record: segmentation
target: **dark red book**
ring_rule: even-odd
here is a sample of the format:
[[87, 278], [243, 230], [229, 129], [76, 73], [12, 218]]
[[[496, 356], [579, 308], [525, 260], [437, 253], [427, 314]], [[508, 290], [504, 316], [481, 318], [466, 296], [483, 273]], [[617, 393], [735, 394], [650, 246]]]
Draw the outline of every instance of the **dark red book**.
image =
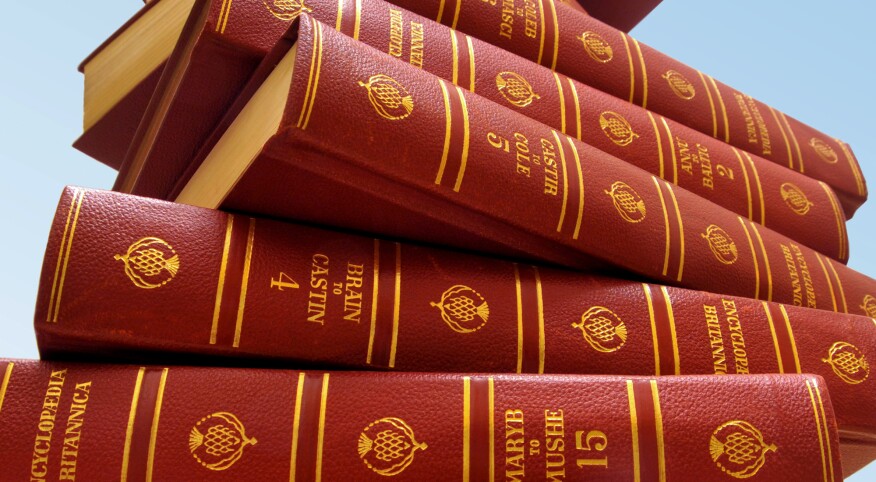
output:
[[104, 365], [5, 360], [0, 363], [0, 449], [4, 455], [0, 480], [66, 480], [185, 481], [199, 480], [384, 481], [390, 476], [400, 480], [461, 481], [518, 480], [646, 480], [699, 481], [756, 477], [763, 481], [829, 481], [842, 479], [841, 452], [829, 396], [820, 377], [805, 375], [640, 378], [614, 377], [340, 372]]

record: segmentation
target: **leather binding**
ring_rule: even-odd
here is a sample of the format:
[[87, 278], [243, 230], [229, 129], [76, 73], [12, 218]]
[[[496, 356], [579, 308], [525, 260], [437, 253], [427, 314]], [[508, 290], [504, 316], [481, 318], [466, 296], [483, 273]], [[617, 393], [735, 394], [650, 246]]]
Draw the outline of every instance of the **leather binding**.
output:
[[876, 357], [876, 320], [867, 318], [523, 264], [260, 219], [110, 192], [67, 188], [60, 201], [47, 246], [36, 309], [35, 328], [41, 355], [48, 359], [93, 357], [140, 362], [146, 361], [291, 364], [378, 370], [657, 375], [701, 374], [810, 373], [823, 376], [831, 392], [843, 439], [876, 444], [876, 424], [872, 417], [876, 397], [869, 365]]
[[[187, 186], [176, 200], [290, 219], [307, 210], [308, 220], [329, 224], [343, 218], [354, 228], [396, 237], [432, 242], [430, 220], [416, 216], [417, 209], [497, 241], [515, 233], [541, 240], [542, 249], [529, 257], [581, 268], [574, 259], [557, 260], [551, 247], [571, 250], [659, 281], [684, 287], [843, 312], [873, 315], [875, 281], [807, 248], [581, 142], [437, 78], [322, 26], [316, 43], [309, 31], [322, 24], [309, 20], [301, 22], [294, 73], [281, 125], [253, 161], [229, 178], [237, 183], [209, 184], [217, 196], [198, 199]], [[288, 169], [307, 171], [351, 185], [403, 205], [412, 218], [397, 219], [363, 205], [331, 201], [331, 197], [296, 182]], [[408, 112], [390, 120], [365, 85], [389, 78], [415, 106]], [[295, 209], [295, 198], [324, 195], [321, 210]], [[190, 186], [209, 178], [210, 168], [203, 163], [190, 182]], [[316, 91], [307, 80], [311, 65], [320, 65]], [[306, 96], [307, 128], [298, 127]], [[463, 239], [449, 239], [451, 246], [470, 248]], [[484, 220], [501, 225], [493, 229]]]
[[[678, 123], [653, 114], [486, 43], [452, 31], [440, 25], [381, 1], [362, 3], [358, 39], [468, 89], [544, 123], [647, 170], [757, 222], [767, 225], [791, 238], [843, 262], [849, 258], [844, 215], [832, 191], [808, 177], [736, 149]], [[141, 169], [135, 169], [133, 160], [121, 173], [115, 189], [169, 200], [169, 190], [192, 157], [193, 145], [202, 145], [208, 127], [219, 123], [218, 110], [227, 101], [199, 102], [199, 111], [190, 107], [205, 91], [233, 90], [239, 82], [214, 82], [215, 78], [230, 78], [226, 49], [195, 46], [190, 55], [175, 55], [170, 69], [183, 69], [176, 87], [157, 95], [152, 106], [165, 105], [166, 114], [148, 113], [141, 132], [154, 132], [151, 141], [138, 136]], [[266, 16], [263, 4], [241, 4], [228, 22], [277, 22], [277, 18]], [[309, 4], [316, 16], [336, 25], [337, 9], [332, 1]], [[225, 35], [232, 35], [230, 26], [224, 35], [202, 35], [196, 44], [223, 45]], [[249, 43], [253, 59], [264, 54], [264, 46]], [[341, 30], [354, 37], [356, 29], [341, 22]], [[413, 40], [414, 32], [422, 32], [422, 41]], [[257, 11], [249, 16], [242, 10], [247, 7]]]
[[486, 2], [479, 0], [395, 0], [398, 5], [541, 64], [617, 97], [646, 108], [742, 149], [825, 182], [835, 189], [846, 212], [849, 216], [867, 199], [867, 189], [859, 164], [848, 145], [728, 86], [699, 71], [639, 42], [622, 32], [554, 0], [540, 0], [528, 3], [526, 8], [507, 12], [504, 2]]
[[0, 480], [63, 480], [65, 474], [78, 480], [180, 481], [203, 480], [346, 480], [381, 481], [393, 476], [408, 480], [641, 480], [735, 480], [743, 475], [765, 481], [826, 481], [842, 479], [841, 452], [829, 396], [820, 377], [807, 375], [700, 377], [611, 377], [343, 372], [107, 365], [7, 360], [0, 361], [0, 379], [4, 380], [0, 411], [0, 444], [5, 460]]

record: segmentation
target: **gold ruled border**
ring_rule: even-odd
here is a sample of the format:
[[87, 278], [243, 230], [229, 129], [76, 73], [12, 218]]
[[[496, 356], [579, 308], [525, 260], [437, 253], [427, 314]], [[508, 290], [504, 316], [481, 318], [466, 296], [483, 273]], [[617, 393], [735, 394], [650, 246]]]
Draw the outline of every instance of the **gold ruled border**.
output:
[[802, 373], [798, 352], [795, 339], [791, 325], [788, 315], [784, 306], [780, 304], [779, 307], [783, 317], [788, 332], [788, 336], [791, 344], [792, 350], [794, 356], [796, 373]]
[[[307, 109], [307, 113], [301, 128], [303, 130], [307, 129], [312, 113], [318, 88], [321, 70], [323, 44], [322, 33], [322, 24], [313, 20], [314, 27], [314, 39], [316, 52], [316, 63], [317, 61], [315, 76], [313, 80], [313, 86], [309, 100], [309, 104]], [[356, 23], [354, 38], [358, 38], [358, 29], [359, 15], [361, 7], [361, 0], [357, 0]]]
[[642, 108], [647, 108], [648, 90], [648, 80], [646, 66], [640, 46], [638, 41], [631, 37], [630, 39], [633, 43], [636, 50], [642, 71], [643, 85], [643, 95]]
[[725, 131], [725, 135], [724, 142], [729, 144], [730, 137], [730, 133], [728, 117], [727, 111], [724, 103], [722, 95], [713, 77], [706, 74], [706, 76], [709, 80], [716, 93], [717, 98], [722, 111], [723, 118]]
[[516, 373], [522, 373], [523, 353], [523, 336], [524, 338], [523, 325], [522, 298], [522, 290], [518, 265], [515, 263], [513, 264], [514, 270], [516, 295], [517, 309], [517, 329], [518, 333], [517, 342], [517, 362]]
[[559, 76], [556, 72], [553, 72], [553, 76], [558, 90], [558, 95], [560, 106], [560, 130], [565, 134], [567, 134], [566, 121], [566, 111], [564, 91], [563, 89], [562, 82]]
[[371, 364], [375, 334], [378, 302], [379, 284], [380, 259], [379, 252], [379, 240], [374, 238], [374, 262], [373, 277], [372, 300], [372, 308], [370, 329], [368, 347], [366, 359], [366, 364]]
[[755, 299], [760, 299], [760, 273], [759, 264], [755, 247], [750, 233], [742, 217], [740, 215], [738, 219], [743, 228], [745, 234], [749, 244], [753, 259], [753, 263], [755, 275], [755, 293], [753, 297]]
[[65, 259], [64, 253], [67, 242], [67, 236], [70, 228], [70, 224], [80, 191], [74, 188], [74, 193], [71, 202], [65, 224], [64, 231], [62, 235], [53, 281], [46, 321], [52, 322], [55, 301], [55, 297], [58, 285], [60, 271]]
[[841, 208], [830, 187], [825, 183], [819, 180], [819, 183], [825, 192], [834, 213], [839, 237], [839, 259], [843, 260], [847, 255], [846, 249], [847, 235], [845, 224], [844, 215]]
[[673, 184], [678, 184], [678, 170], [677, 159], [673, 137], [670, 129], [666, 120], [663, 116], [659, 116], [666, 132], [669, 142], [669, 146], [672, 157], [673, 169]]
[[463, 424], [462, 477], [463, 482], [470, 482], [471, 456], [470, 452], [471, 448], [471, 378], [466, 375], [463, 379]]
[[135, 383], [126, 431], [125, 444], [124, 444], [122, 464], [120, 482], [126, 482], [130, 456], [130, 452], [134, 425], [143, 378], [145, 371], [145, 367], [141, 367], [138, 372]]
[[[435, 21], [438, 23], [442, 23], [442, 19], [445, 7], [446, 0], [440, 0], [438, 12], [437, 16]], [[339, 0], [342, 1], [344, 0]]]
[[345, 0], [337, 0], [338, 4], [336, 19], [336, 23], [335, 30], [341, 32], [342, 21], [343, 15], [343, 5]]
[[837, 138], [834, 138], [835, 142], [839, 145], [845, 156], [849, 164], [856, 181], [859, 196], [864, 196], [866, 193], [866, 186], [859, 166], [846, 143]]
[[476, 80], [475, 55], [471, 37], [467, 35], [463, 35], [465, 36], [469, 58], [470, 83], [469, 88], [470, 92], [475, 92]]
[[540, 24], [540, 31], [539, 50], [538, 52], [537, 63], [542, 66], [543, 54], [544, 51], [546, 23], [545, 21], [543, 0], [538, 1], [539, 6]]
[[771, 274], [771, 268], [769, 258], [762, 238], [756, 223], [749, 222], [750, 225], [758, 241], [758, 244], [761, 249], [761, 253], [763, 257], [764, 261], [767, 279], [767, 301], [772, 301], [773, 293], [773, 282]]
[[221, 34], [224, 34], [230, 14], [232, 0], [223, 0], [220, 10], [220, 14], [217, 22], [215, 30]]
[[753, 221], [753, 199], [750, 182], [749, 176], [744, 162], [740, 153], [735, 147], [731, 147], [738, 160], [740, 164], [741, 171], [742, 171], [746, 187], [747, 198], [748, 214], [748, 219]]
[[713, 124], [713, 130], [712, 137], [718, 139], [718, 130], [717, 115], [713, 98], [712, 94], [707, 83], [703, 74], [697, 69], [697, 73], [701, 80], [706, 91], [711, 111], [712, 118]]
[[[452, 23], [450, 26], [451, 29], [456, 30], [457, 28], [461, 7], [463, 0], [456, 0], [456, 4]], [[360, 2], [362, 1], [360, 0], [356, 0]]]
[[837, 284], [838, 290], [840, 292], [841, 298], [843, 305], [843, 312], [848, 314], [848, 307], [846, 298], [842, 284], [842, 282], [835, 268], [834, 268], [832, 260], [828, 258], [824, 259], [834, 276]]
[[[302, 128], [304, 124], [310, 97], [314, 89], [313, 86], [317, 63], [317, 35], [315, 30], [313, 38], [314, 44], [311, 53], [311, 58], [307, 84], [305, 90], [304, 98], [302, 102], [301, 111], [297, 125], [298, 128]], [[316, 27], [315, 22], [311, 22], [314, 29], [318, 28]]]
[[451, 40], [451, 48], [452, 70], [451, 81], [454, 85], [458, 85], [459, 69], [459, 49], [458, 45], [457, 32], [454, 30], [450, 30], [449, 32]]
[[533, 267], [535, 278], [537, 298], [539, 341], [539, 361], [538, 374], [544, 374], [545, 356], [545, 330], [544, 309], [542, 285], [538, 268]]
[[807, 389], [813, 412], [813, 415], [817, 431], [821, 457], [823, 480], [826, 482], [828, 481], [828, 474], [824, 443], [825, 443], [824, 434], [822, 430], [822, 422], [818, 410], [812, 387], [809, 380], [805, 380], [805, 384]]
[[832, 281], [823, 260], [821, 255], [816, 252], [815, 254], [818, 261], [826, 278], [828, 285], [829, 290], [831, 297], [833, 309], [834, 313], [838, 311], [838, 308], [836, 296]]
[[494, 379], [493, 377], [488, 377], [488, 391], [489, 429], [489, 482], [495, 482], [495, 427], [494, 420], [495, 402]]
[[85, 195], [85, 191], [79, 191], [79, 196], [73, 216], [69, 239], [67, 241], [66, 249], [64, 253], [64, 261], [61, 269], [60, 280], [58, 287], [57, 296], [54, 302], [54, 313], [52, 319], [52, 323], [57, 323], [66, 275], [75, 234], [82, 205]]
[[[360, 32], [361, 20], [362, 4], [362, 0], [355, 0], [355, 14], [353, 36], [353, 40], [359, 40]], [[321, 44], [321, 38], [320, 41]]]
[[463, 144], [461, 158], [461, 162], [456, 181], [453, 189], [455, 192], [459, 192], [462, 183], [466, 168], [470, 141], [470, 131], [469, 116], [465, 97], [461, 88], [457, 86], [456, 89], [461, 105], [463, 120]]
[[14, 363], [10, 361], [7, 365], [2, 384], [0, 384], [0, 412], [2, 412], [2, 408], [6, 393], [10, 382], [12, 371], [14, 367]]
[[753, 175], [758, 191], [760, 203], [760, 220], [759, 224], [766, 226], [765, 219], [765, 205], [763, 192], [762, 185], [760, 180], [758, 171], [755, 164], [747, 152], [742, 152], [746, 158], [753, 173]]
[[653, 176], [651, 176], [657, 190], [663, 210], [665, 230], [665, 252], [663, 270], [662, 272], [663, 276], [667, 276], [669, 263], [671, 240], [670, 234], [669, 219], [665, 200], [657, 178]]
[[767, 319], [773, 341], [778, 367], [778, 373], [783, 374], [785, 373], [781, 351], [776, 332], [772, 315], [769, 309], [769, 304], [764, 301], [762, 303]]
[[323, 380], [321, 392], [318, 428], [318, 436], [316, 452], [315, 482], [321, 482], [323, 455], [325, 434], [326, 414], [329, 380], [330, 374], [326, 372], [323, 376]]
[[578, 93], [574, 83], [571, 78], [566, 78], [573, 96], [573, 98], [575, 105], [576, 134], [576, 138], [580, 141], [582, 140], [582, 134], [581, 113], [580, 102]]
[[305, 375], [302, 371], [298, 376], [296, 389], [296, 393], [293, 418], [293, 425], [292, 442], [290, 458], [290, 471], [289, 482], [295, 482], [296, 478], [297, 462], [297, 455], [299, 435], [301, 410], [303, 395], [303, 391], [305, 379]]
[[646, 298], [648, 309], [652, 335], [655, 367], [655, 376], [661, 376], [660, 366], [659, 344], [656, 325], [653, 302], [652, 296], [650, 292], [650, 286], [644, 282], [642, 286]]
[[223, 246], [223, 251], [217, 285], [210, 339], [210, 344], [217, 344], [218, 327], [221, 310], [222, 300], [231, 241], [234, 221], [234, 215], [227, 214], [226, 231]]
[[660, 178], [665, 180], [664, 160], [664, 156], [661, 137], [660, 133], [653, 115], [650, 111], [646, 111], [647, 114], [650, 120], [655, 133], [655, 137], [657, 146], [659, 163], [659, 174]]
[[146, 473], [146, 482], [152, 482], [154, 458], [156, 444], [160, 417], [163, 401], [164, 392], [166, 387], [166, 383], [169, 369], [165, 367], [162, 371], [155, 403], [149, 443], [148, 450]]
[[683, 277], [683, 273], [685, 262], [685, 240], [683, 222], [676, 196], [673, 188], [671, 184], [665, 183], [668, 190], [674, 206], [677, 219], [679, 225], [680, 243], [680, 255], [678, 273], [676, 281], [681, 282]]
[[661, 286], [661, 291], [665, 301], [669, 322], [670, 334], [672, 340], [673, 356], [675, 367], [674, 375], [681, 375], [680, 364], [680, 357], [677, 339], [677, 335], [671, 299], [666, 286]]
[[248, 284], [251, 266], [251, 261], [254, 242], [256, 221], [254, 218], [250, 218], [245, 257], [243, 271], [243, 275], [237, 315], [233, 345], [234, 348], [238, 348], [240, 343], [245, 306], [248, 288]]
[[583, 213], [585, 198], [582, 167], [579, 154], [575, 145], [570, 137], [567, 138], [568, 143], [572, 151], [575, 161], [578, 175], [579, 193], [579, 203], [576, 224], [573, 234], [573, 239], [578, 240], [583, 217]]
[[449, 150], [451, 139], [452, 118], [449, 93], [443, 79], [438, 79], [440, 87], [441, 87], [445, 110], [445, 136], [441, 162], [436, 176], [435, 183], [436, 185], [440, 185], [443, 179], [443, 175], [445, 170], [449, 154]]
[[785, 114], [781, 112], [777, 112], [783, 121], [791, 139], [794, 145], [798, 160], [799, 168], [799, 172], [804, 173], [805, 171], [803, 158], [797, 138], [791, 127], [791, 126]]
[[394, 369], [397, 350], [399, 322], [401, 287], [401, 245], [398, 243], [394, 243], [396, 256], [395, 265], [395, 289], [394, 298], [393, 317], [392, 334], [390, 350], [389, 367]]
[[655, 414], [655, 424], [657, 435], [657, 454], [658, 460], [659, 482], [666, 482], [666, 472], [665, 449], [663, 429], [663, 421], [658, 389], [656, 380], [651, 380], [650, 382]]
[[640, 456], [638, 426], [638, 419], [635, 402], [635, 398], [632, 380], [626, 380], [626, 383], [630, 416], [633, 462], [634, 482], [641, 482]]
[[633, 60], [626, 34], [622, 32], [619, 32], [623, 41], [627, 55], [629, 65], [630, 73], [630, 92], [629, 103], [634, 103], [635, 83], [635, 77]]
[[832, 451], [830, 441], [830, 435], [828, 422], [825, 414], [823, 401], [820, 393], [821, 391], [818, 386], [818, 382], [815, 380], [811, 380], [813, 387], [818, 400], [819, 409], [824, 430], [825, 445], [827, 446], [827, 453], [828, 465], [830, 473], [830, 481], [833, 482], [835, 477], [833, 467], [834, 463], [833, 462]]
[[563, 171], [563, 198], [560, 215], [556, 230], [558, 233], [562, 231], [562, 225], [563, 227], [568, 201], [568, 176], [567, 167], [564, 150], [558, 133], [554, 130], [551, 131], [557, 143], [557, 149], [559, 153]]
[[789, 161], [789, 167], [793, 169], [794, 158], [792, 152], [791, 145], [784, 127], [779, 119], [778, 115], [776, 114], [775, 109], [768, 105], [768, 107], [779, 129], [784, 141]]
[[554, 36], [553, 53], [553, 57], [551, 65], [551, 70], [555, 70], [557, 65], [558, 57], [559, 37], [560, 39], [558, 16], [556, 10], [556, 6], [553, 0], [548, 0], [551, 8], [553, 20], [554, 28]]

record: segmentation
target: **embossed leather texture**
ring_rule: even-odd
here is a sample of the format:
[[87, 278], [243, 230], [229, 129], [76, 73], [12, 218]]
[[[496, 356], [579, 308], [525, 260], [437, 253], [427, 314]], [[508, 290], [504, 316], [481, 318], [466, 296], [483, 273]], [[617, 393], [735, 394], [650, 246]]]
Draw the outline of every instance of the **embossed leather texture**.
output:
[[534, 266], [241, 216], [110, 192], [68, 188], [62, 196], [47, 246], [36, 309], [35, 328], [41, 354], [48, 359], [86, 357], [143, 362], [194, 360], [198, 362], [255, 363], [417, 371], [560, 373], [643, 375], [781, 373], [812, 373], [823, 376], [831, 392], [842, 438], [876, 444], [876, 394], [869, 366], [876, 357], [876, 320], [862, 317]]
[[114, 366], [53, 362], [1, 361], [0, 449], [5, 456], [0, 480], [59, 479], [65, 475], [81, 480], [180, 481], [205, 480], [401, 480], [483, 480], [515, 477], [519, 480], [629, 480], [716, 481], [752, 477], [765, 481], [817, 481], [842, 479], [837, 434], [829, 397], [820, 377], [805, 375], [634, 378], [620, 377], [358, 373], [210, 368]]

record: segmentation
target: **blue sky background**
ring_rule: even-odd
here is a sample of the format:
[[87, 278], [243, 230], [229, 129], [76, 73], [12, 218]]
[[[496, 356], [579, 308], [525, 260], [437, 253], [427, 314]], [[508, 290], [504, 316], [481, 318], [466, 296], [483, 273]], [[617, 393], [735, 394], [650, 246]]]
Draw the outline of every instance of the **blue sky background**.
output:
[[[3, 64], [0, 80], [0, 163], [7, 173], [0, 176], [0, 306], [6, 306], [0, 320], [0, 357], [35, 358], [37, 354], [31, 325], [42, 256], [55, 206], [64, 184], [110, 189], [116, 173], [70, 147], [81, 130], [82, 79], [75, 66], [142, 5], [138, 0], [86, 1], [74, 2], [6, 2], [0, 20], [0, 58]], [[850, 143], [862, 165], [866, 179], [876, 180], [876, 103], [873, 98], [876, 56], [869, 39], [876, 13], [876, 2], [762, 1], [705, 2], [694, 0], [666, 0], [632, 33], [634, 37], [810, 125]], [[873, 249], [876, 230], [876, 200], [862, 206], [848, 226], [851, 240], [851, 267], [876, 278], [876, 253]], [[876, 480], [876, 463], [848, 480], [860, 482]]]

